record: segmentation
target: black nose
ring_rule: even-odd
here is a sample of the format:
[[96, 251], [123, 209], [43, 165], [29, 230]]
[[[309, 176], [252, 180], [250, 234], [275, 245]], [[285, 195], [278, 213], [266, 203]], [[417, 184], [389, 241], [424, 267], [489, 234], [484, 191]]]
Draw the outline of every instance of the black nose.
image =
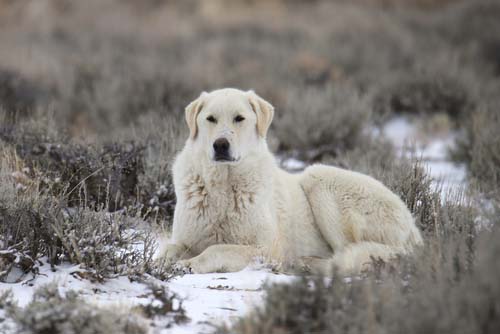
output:
[[227, 155], [230, 145], [227, 139], [223, 138], [216, 139], [213, 145], [214, 150], [217, 155]]

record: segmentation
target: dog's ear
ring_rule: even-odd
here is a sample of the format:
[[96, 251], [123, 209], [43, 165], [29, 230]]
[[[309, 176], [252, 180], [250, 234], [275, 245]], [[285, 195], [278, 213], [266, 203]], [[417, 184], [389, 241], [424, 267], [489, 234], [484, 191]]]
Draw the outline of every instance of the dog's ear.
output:
[[274, 107], [268, 102], [263, 99], [257, 95], [254, 91], [251, 90], [247, 92], [249, 102], [253, 110], [256, 114], [257, 118], [257, 130], [259, 135], [263, 138], [265, 138], [269, 127], [272, 121], [274, 114]]
[[203, 107], [204, 99], [207, 93], [203, 91], [200, 96], [195, 100], [190, 103], [185, 109], [185, 116], [190, 132], [190, 138], [195, 139], [198, 131], [196, 122], [198, 114], [199, 114]]

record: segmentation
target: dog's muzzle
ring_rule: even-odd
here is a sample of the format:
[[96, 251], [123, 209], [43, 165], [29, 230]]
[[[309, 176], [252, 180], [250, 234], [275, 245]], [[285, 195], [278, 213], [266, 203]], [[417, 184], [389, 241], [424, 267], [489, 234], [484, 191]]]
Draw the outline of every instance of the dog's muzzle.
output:
[[225, 138], [219, 138], [213, 143], [214, 155], [214, 160], [218, 162], [229, 162], [234, 161], [234, 159], [230, 154], [230, 145], [229, 141]]

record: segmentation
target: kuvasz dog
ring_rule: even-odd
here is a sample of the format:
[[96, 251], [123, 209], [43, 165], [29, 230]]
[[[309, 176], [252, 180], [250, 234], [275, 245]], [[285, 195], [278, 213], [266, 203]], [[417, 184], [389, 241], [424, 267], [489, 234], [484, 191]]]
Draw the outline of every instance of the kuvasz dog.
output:
[[423, 240], [411, 214], [401, 199], [373, 178], [359, 173], [324, 165], [312, 165], [302, 173], [291, 174], [279, 168], [276, 160], [266, 144], [266, 135], [274, 114], [273, 106], [253, 92], [227, 88], [202, 94], [187, 106], [185, 114], [190, 134], [184, 147], [173, 164], [173, 178], [177, 200], [171, 238], [161, 253], [178, 268], [196, 273], [240, 271], [258, 257], [277, 264], [284, 270], [291, 268], [304, 268], [316, 273], [329, 273], [334, 267], [342, 274], [357, 273], [369, 266], [372, 258], [390, 259], [398, 254], [408, 254]]

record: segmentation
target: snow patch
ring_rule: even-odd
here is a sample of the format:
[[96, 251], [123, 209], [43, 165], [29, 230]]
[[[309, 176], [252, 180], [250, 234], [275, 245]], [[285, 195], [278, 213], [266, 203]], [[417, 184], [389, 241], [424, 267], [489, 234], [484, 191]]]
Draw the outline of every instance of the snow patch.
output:
[[[264, 295], [263, 284], [268, 283], [283, 283], [292, 281], [295, 277], [282, 274], [276, 274], [266, 270], [249, 267], [243, 271], [232, 273], [194, 274], [176, 277], [167, 282], [160, 281], [151, 277], [147, 280], [167, 287], [172, 292], [179, 296], [190, 320], [186, 323], [168, 328], [160, 326], [162, 320], [154, 321], [154, 333], [188, 333], [211, 332], [216, 324], [228, 324], [233, 320], [245, 314], [253, 307], [260, 304]], [[24, 307], [30, 302], [35, 290], [42, 285], [55, 281], [61, 293], [65, 293], [70, 290], [78, 291], [80, 296], [90, 303], [104, 307], [120, 307], [131, 308], [137, 305], [144, 305], [152, 303], [148, 296], [148, 288], [146, 283], [132, 281], [123, 276], [107, 280], [103, 283], [93, 283], [85, 279], [80, 278], [74, 273], [82, 270], [77, 266], [64, 264], [51, 269], [44, 258], [39, 275], [16, 284], [0, 283], [0, 293], [6, 290], [12, 290], [15, 300], [19, 306]]]
[[292, 172], [297, 171], [301, 171], [307, 167], [306, 163], [303, 161], [299, 160], [295, 158], [284, 158], [281, 160], [278, 159], [278, 163], [282, 166], [281, 167], [288, 171]]
[[[452, 148], [455, 142], [455, 133], [450, 133], [444, 137], [423, 137], [414, 124], [404, 117], [396, 117], [386, 123], [382, 128], [382, 133], [387, 139], [391, 141], [398, 151], [408, 157], [414, 156], [422, 159], [428, 169], [429, 174], [434, 178], [434, 186], [441, 189], [443, 197], [463, 187], [466, 179], [466, 168], [464, 164], [457, 164], [450, 161], [448, 155], [449, 148]], [[409, 150], [409, 148], [414, 148], [414, 150]]]

